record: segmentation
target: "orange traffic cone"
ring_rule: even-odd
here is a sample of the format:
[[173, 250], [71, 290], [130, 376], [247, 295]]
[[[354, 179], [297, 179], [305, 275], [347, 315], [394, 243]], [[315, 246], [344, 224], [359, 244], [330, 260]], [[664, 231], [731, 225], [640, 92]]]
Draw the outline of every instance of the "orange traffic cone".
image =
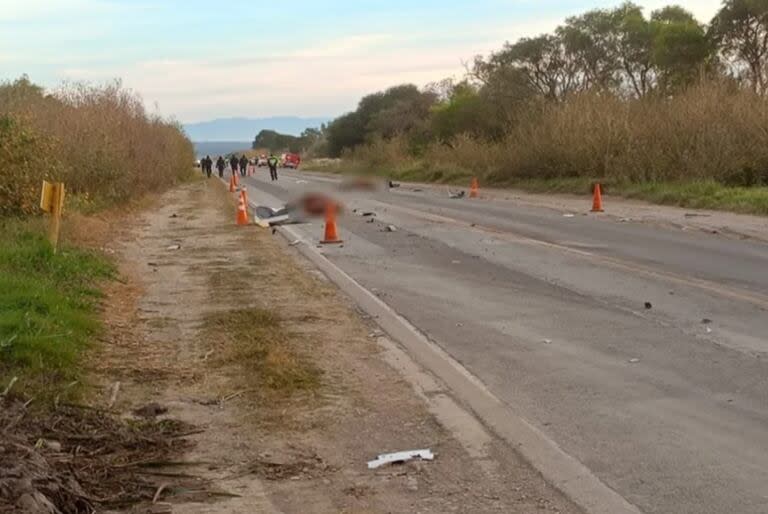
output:
[[338, 237], [336, 221], [336, 211], [337, 207], [335, 202], [328, 200], [326, 204], [325, 234], [324, 239], [320, 242], [323, 244], [338, 244], [344, 242]]
[[241, 197], [247, 208], [248, 204], [248, 199], [247, 195], [246, 186], [243, 186], [241, 189]]
[[593, 203], [592, 212], [604, 212], [602, 202], [601, 187], [599, 183], [594, 185], [593, 198]]
[[233, 176], [235, 188], [239, 186], [239, 181], [238, 177], [237, 172], [233, 172]]
[[236, 187], [234, 175], [230, 177], [229, 191], [232, 193], [233, 193], [236, 191]]
[[475, 177], [473, 177], [471, 184], [469, 198], [478, 198], [479, 196], [479, 188], [478, 179]]
[[236, 225], [248, 225], [249, 223], [248, 215], [246, 205], [242, 195], [241, 195], [239, 199], [238, 209], [236, 219]]

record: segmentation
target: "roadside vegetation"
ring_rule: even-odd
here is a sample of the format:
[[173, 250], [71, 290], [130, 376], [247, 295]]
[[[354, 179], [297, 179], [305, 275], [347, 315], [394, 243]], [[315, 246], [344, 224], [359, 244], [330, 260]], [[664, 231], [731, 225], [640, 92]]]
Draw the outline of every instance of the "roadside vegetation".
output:
[[114, 267], [107, 257], [94, 250], [80, 248], [65, 240], [56, 254], [46, 239], [46, 226], [38, 207], [42, 180], [63, 181], [67, 187], [64, 224], [74, 221], [66, 215], [74, 210], [91, 212], [140, 198], [147, 193], [159, 191], [187, 177], [191, 172], [194, 155], [192, 145], [176, 123], [146, 113], [140, 98], [115, 83], [99, 86], [67, 84], [52, 92], [46, 91], [24, 78], [0, 84], [0, 393], [16, 378], [12, 392], [40, 399], [49, 399], [62, 390], [81, 380], [83, 352], [93, 343], [101, 328], [98, 313], [101, 284], [114, 275]]
[[485, 185], [515, 186], [540, 191], [587, 192], [595, 180], [605, 184], [609, 192], [663, 203], [768, 214], [768, 51], [768, 3], [751, 0], [726, 0], [710, 24], [702, 24], [682, 7], [670, 6], [647, 14], [630, 1], [612, 9], [596, 9], [568, 19], [554, 33], [518, 40], [485, 57], [477, 57], [462, 80], [444, 80], [422, 89], [406, 84], [363, 97], [356, 110], [333, 121], [322, 133], [325, 156], [342, 159], [326, 166], [340, 171], [371, 172], [401, 179], [463, 183], [471, 176], [479, 176]]

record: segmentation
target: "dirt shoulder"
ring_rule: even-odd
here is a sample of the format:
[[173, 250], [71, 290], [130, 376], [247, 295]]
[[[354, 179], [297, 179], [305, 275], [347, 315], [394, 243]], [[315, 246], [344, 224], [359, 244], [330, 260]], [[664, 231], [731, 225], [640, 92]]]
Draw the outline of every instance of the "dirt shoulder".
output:
[[[233, 200], [217, 180], [178, 188], [163, 196], [160, 208], [150, 210], [113, 246], [120, 263], [122, 280], [109, 291], [104, 315], [109, 327], [104, 347], [94, 358], [95, 373], [106, 398], [120, 382], [116, 408], [124, 412], [153, 403], [161, 419], [172, 418], [196, 427], [189, 446], [174, 464], [154, 470], [170, 484], [158, 493], [154, 505], [133, 509], [143, 512], [228, 513], [277, 512], [288, 513], [379, 512], [579, 512], [514, 453], [461, 408], [439, 382], [419, 369], [332, 285], [280, 238], [255, 227], [236, 227]], [[367, 470], [366, 462], [383, 452], [429, 448], [436, 454], [436, 460]], [[180, 477], [193, 477], [206, 485], [204, 494], [192, 494], [172, 484]]]

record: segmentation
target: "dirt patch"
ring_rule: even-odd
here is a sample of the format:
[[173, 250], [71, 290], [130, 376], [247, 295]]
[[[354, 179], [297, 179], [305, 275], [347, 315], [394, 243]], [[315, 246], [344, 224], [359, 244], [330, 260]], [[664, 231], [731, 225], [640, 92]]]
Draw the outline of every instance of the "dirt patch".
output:
[[[442, 386], [434, 380], [418, 391], [390, 363], [376, 327], [290, 247], [269, 231], [235, 225], [235, 204], [218, 180], [184, 186], [163, 196], [160, 207], [147, 212], [114, 247], [121, 264], [121, 281], [110, 288], [104, 315], [109, 324], [103, 348], [93, 356], [95, 399], [105, 405], [117, 381], [121, 384], [115, 407], [125, 413], [152, 402], [169, 410], [159, 418], [178, 419], [197, 427], [182, 455], [183, 473], [209, 485], [206, 496], [162, 495], [157, 504], [177, 512], [234, 513], [425, 512], [578, 512], [568, 501], [552, 489], [509, 448], [491, 436], [469, 415], [454, 423], [438, 420], [436, 405], [451, 413], [458, 409]], [[429, 447], [437, 454], [437, 459], [367, 470], [366, 462], [385, 452]], [[154, 471], [172, 475], [179, 469], [161, 467]]]

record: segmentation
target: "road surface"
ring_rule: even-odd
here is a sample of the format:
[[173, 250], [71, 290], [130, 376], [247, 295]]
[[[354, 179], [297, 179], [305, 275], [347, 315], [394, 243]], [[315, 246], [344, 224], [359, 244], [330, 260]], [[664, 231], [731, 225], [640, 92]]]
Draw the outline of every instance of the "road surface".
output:
[[[694, 232], [640, 223], [626, 223], [601, 215], [574, 215], [504, 200], [451, 200], [439, 188], [416, 191], [406, 186], [389, 192], [340, 194], [348, 212], [339, 222], [344, 245], [323, 248], [326, 257], [415, 325], [481, 381], [516, 414], [521, 415], [623, 497], [647, 514], [768, 513], [768, 244], [699, 231]], [[245, 180], [252, 202], [276, 207], [307, 190], [336, 190], [336, 179], [315, 174], [281, 171], [279, 183], [271, 183], [266, 173]], [[306, 240], [317, 241], [322, 237], [322, 222], [297, 227]]]

